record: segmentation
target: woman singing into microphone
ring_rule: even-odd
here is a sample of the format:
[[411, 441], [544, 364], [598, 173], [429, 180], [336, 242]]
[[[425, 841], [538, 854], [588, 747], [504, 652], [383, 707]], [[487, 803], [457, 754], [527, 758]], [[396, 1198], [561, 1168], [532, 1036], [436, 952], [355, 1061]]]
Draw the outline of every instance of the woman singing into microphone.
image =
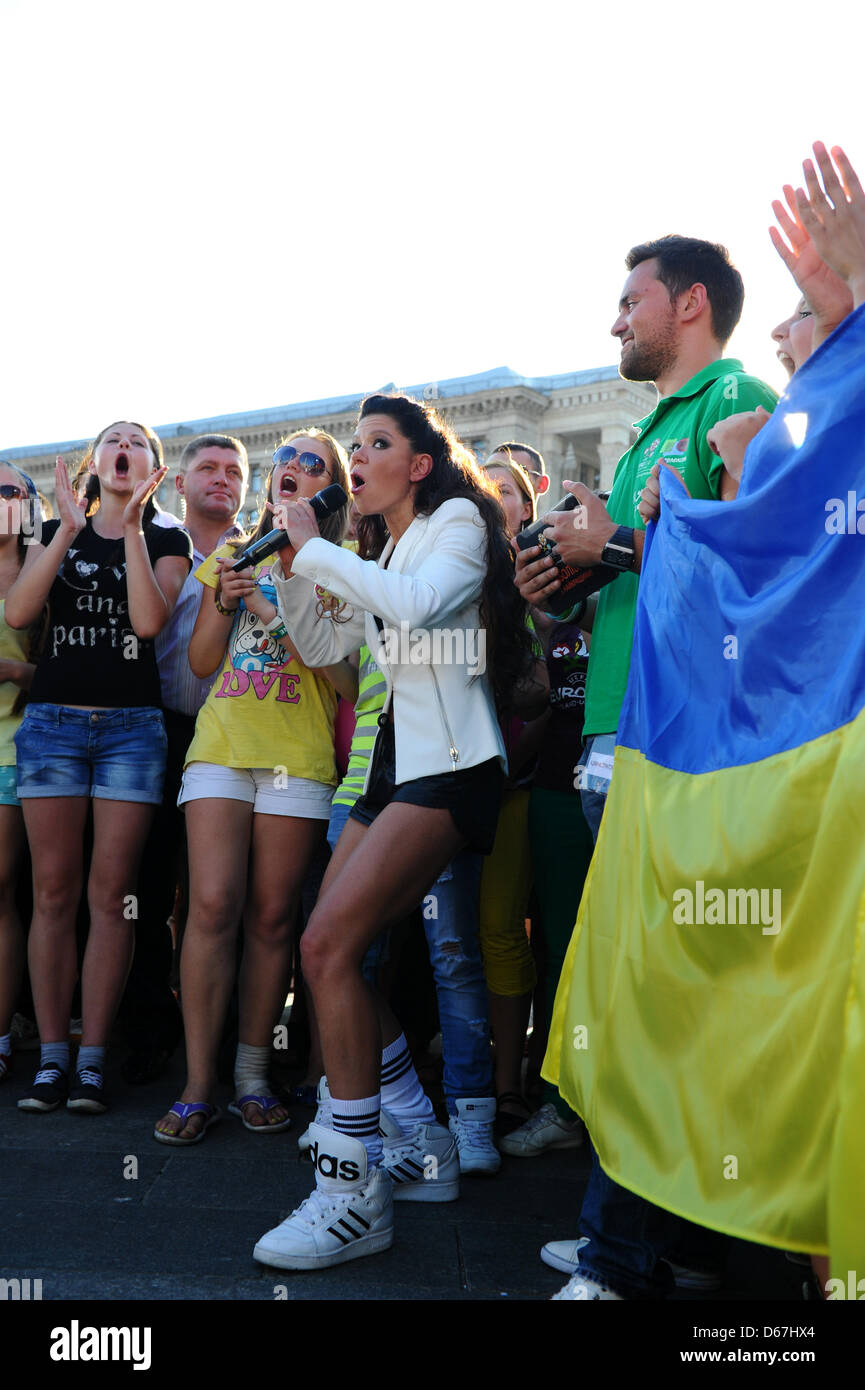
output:
[[[385, 676], [387, 696], [364, 790], [338, 842], [302, 944], [304, 970], [318, 1017], [330, 1098], [310, 1128], [317, 1189], [289, 1218], [259, 1240], [253, 1255], [263, 1263], [287, 1268], [318, 1269], [381, 1250], [392, 1244], [392, 1198], [447, 1202], [458, 1195], [459, 1167], [454, 1139], [434, 1119], [433, 1107], [418, 1082], [398, 1020], [364, 982], [359, 965], [377, 934], [417, 906], [446, 865], [466, 846], [488, 853], [494, 840], [505, 758], [496, 712], [533, 673], [533, 655], [522, 602], [513, 585], [513, 561], [499, 501], [472, 458], [432, 409], [403, 396], [375, 395], [363, 403], [351, 449], [351, 486], [360, 517], [358, 556], [322, 539], [311, 508], [302, 501], [278, 509], [274, 520], [288, 532], [290, 544], [280, 555], [285, 579], [274, 573], [279, 605], [295, 647], [308, 666], [329, 665], [366, 641]], [[341, 611], [326, 614], [310, 599], [316, 583], [344, 600]]]

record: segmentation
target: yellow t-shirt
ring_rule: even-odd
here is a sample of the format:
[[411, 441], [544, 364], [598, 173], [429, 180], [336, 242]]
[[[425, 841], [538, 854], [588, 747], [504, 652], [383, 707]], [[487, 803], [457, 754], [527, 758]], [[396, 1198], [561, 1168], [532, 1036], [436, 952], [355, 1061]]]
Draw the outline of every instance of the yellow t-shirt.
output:
[[[21, 721], [22, 714], [12, 715], [12, 708], [20, 692], [20, 687], [12, 681], [1, 681], [0, 686], [0, 766], [16, 766], [16, 751], [13, 739], [14, 734]], [[27, 632], [9, 628], [5, 621], [5, 598], [0, 603], [0, 658], [15, 661], [27, 661]]]
[[[320, 672], [306, 667], [270, 636], [259, 618], [242, 605], [232, 625], [223, 667], [198, 715], [186, 762], [202, 761], [228, 767], [284, 769], [286, 774], [336, 786], [333, 732], [337, 695], [332, 685]], [[196, 571], [196, 577], [209, 588], [217, 588], [216, 558], [234, 556], [234, 546], [227, 544], [217, 549]], [[256, 579], [266, 598], [276, 606], [276, 593], [270, 575], [272, 561], [268, 559], [255, 566]]]

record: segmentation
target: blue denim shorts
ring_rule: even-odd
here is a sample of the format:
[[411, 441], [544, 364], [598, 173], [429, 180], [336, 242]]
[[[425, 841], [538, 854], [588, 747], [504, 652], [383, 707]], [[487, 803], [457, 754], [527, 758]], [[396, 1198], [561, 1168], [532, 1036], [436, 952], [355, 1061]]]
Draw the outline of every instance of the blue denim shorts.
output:
[[16, 766], [12, 765], [0, 765], [0, 805], [8, 805], [19, 806], [20, 802], [16, 794], [17, 777]]
[[39, 703], [27, 705], [23, 720], [14, 737], [17, 751], [17, 790], [19, 798], [80, 797], [159, 804], [162, 799], [167, 743], [162, 711], [152, 707], [102, 710], [84, 710]]

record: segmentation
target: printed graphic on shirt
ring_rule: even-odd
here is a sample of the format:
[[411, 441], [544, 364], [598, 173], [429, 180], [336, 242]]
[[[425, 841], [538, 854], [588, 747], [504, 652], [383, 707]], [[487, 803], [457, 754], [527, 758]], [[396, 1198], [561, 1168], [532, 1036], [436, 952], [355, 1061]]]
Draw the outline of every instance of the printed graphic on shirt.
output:
[[[251, 690], [258, 699], [265, 699], [271, 691], [279, 703], [297, 703], [300, 699], [300, 677], [296, 661], [294, 671], [288, 670], [295, 658], [268, 632], [262, 619], [251, 611], [241, 602], [240, 611], [233, 626], [229, 642], [228, 659], [215, 692], [216, 698], [233, 697], [246, 694]], [[259, 588], [266, 599], [276, 607], [277, 597], [270, 570], [266, 567], [258, 575]]]
[[657, 436], [643, 451], [639, 456], [637, 463], [633, 500], [636, 524], [643, 525], [637, 510], [642, 497], [642, 493], [653, 467], [656, 462], [671, 466], [681, 473], [686, 462], [691, 438], [668, 439], [662, 442]]
[[550, 674], [550, 703], [552, 707], [573, 708], [584, 704], [588, 656], [588, 649], [580, 633], [577, 643], [564, 640], [557, 641], [550, 649], [548, 659]]
[[247, 671], [280, 669], [285, 663], [287, 654], [278, 641], [269, 634], [261, 619], [247, 610], [243, 608], [231, 644], [231, 661], [234, 668]]
[[[337, 696], [333, 686], [322, 673], [309, 669], [268, 633], [264, 621], [241, 604], [231, 628], [224, 663], [197, 718], [194, 738], [187, 754], [187, 764], [197, 761], [238, 768], [262, 768], [278, 766], [282, 774], [336, 785], [333, 732]], [[195, 571], [198, 579], [210, 588], [217, 588], [218, 559], [234, 556], [232, 545], [222, 546]], [[255, 569], [259, 591], [276, 609], [277, 597], [269, 563]]]

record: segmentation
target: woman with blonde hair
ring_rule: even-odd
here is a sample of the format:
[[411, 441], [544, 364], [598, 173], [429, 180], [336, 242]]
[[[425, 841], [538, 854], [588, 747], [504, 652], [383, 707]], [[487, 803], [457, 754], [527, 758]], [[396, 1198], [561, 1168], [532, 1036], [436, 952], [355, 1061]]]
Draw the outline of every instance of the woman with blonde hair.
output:
[[[239, 1033], [232, 1112], [238, 1114], [247, 1130], [258, 1135], [281, 1133], [291, 1122], [267, 1079], [270, 1048], [286, 995], [291, 936], [301, 887], [313, 855], [324, 840], [336, 778], [333, 739], [338, 668], [311, 671], [301, 662], [278, 613], [270, 558], [233, 574], [234, 557], [272, 527], [271, 512], [276, 504], [308, 498], [333, 483], [349, 488], [346, 454], [331, 436], [314, 428], [294, 432], [274, 453], [260, 519], [253, 535], [220, 547], [196, 572], [211, 592], [202, 603], [189, 648], [189, 664], [199, 678], [220, 672], [198, 716], [185, 767], [179, 802], [185, 809], [189, 855], [190, 902], [181, 960], [181, 994], [186, 1041], [187, 1081], [180, 1099], [154, 1127], [156, 1141], [181, 1147], [198, 1143], [220, 1114], [213, 1102], [219, 1041], [234, 978], [238, 924], [243, 920], [244, 944], [239, 983]], [[345, 531], [348, 501], [322, 523], [324, 533], [337, 545]], [[321, 608], [328, 602], [313, 594], [310, 602]]]

